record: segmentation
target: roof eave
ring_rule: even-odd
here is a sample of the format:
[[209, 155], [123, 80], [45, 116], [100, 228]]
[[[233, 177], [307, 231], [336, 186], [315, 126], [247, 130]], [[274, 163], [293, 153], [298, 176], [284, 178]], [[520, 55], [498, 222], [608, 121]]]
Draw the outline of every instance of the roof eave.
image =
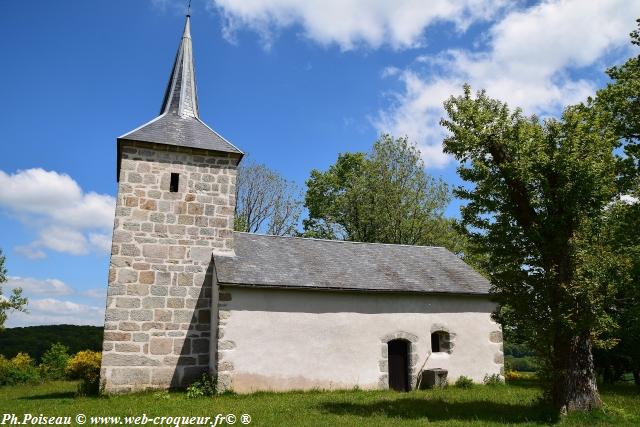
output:
[[410, 290], [388, 289], [364, 288], [352, 288], [333, 286], [312, 286], [290, 285], [256, 284], [225, 282], [218, 282], [218, 286], [226, 286], [250, 288], [261, 288], [270, 289], [293, 290], [326, 291], [348, 292], [361, 293], [374, 293], [397, 294], [418, 294], [425, 295], [448, 296], [457, 296], [492, 297], [489, 292], [484, 293], [480, 292], [453, 292]]

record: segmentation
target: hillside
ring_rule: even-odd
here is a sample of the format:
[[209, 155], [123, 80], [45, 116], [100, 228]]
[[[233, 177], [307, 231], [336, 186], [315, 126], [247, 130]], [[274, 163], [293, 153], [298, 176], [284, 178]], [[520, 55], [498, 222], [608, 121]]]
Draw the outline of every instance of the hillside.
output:
[[102, 347], [103, 328], [94, 326], [62, 325], [47, 325], [45, 326], [37, 326], [10, 328], [4, 330], [0, 332], [0, 354], [9, 358], [14, 356], [19, 352], [25, 352], [39, 360], [43, 353], [54, 343], [59, 342], [69, 347], [72, 354], [82, 350], [88, 350], [100, 351]]

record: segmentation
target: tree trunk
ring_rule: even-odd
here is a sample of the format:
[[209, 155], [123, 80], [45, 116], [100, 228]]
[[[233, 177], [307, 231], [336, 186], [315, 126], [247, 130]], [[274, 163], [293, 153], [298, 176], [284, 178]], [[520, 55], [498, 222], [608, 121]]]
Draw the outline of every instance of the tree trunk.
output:
[[633, 371], [633, 375], [634, 381], [636, 386], [640, 386], [640, 370], [638, 369], [634, 369]]
[[562, 414], [578, 410], [589, 410], [601, 407], [602, 403], [597, 388], [592, 352], [592, 345], [588, 334], [569, 338], [562, 345], [556, 346], [556, 365], [554, 371], [552, 397], [554, 405], [559, 409]]

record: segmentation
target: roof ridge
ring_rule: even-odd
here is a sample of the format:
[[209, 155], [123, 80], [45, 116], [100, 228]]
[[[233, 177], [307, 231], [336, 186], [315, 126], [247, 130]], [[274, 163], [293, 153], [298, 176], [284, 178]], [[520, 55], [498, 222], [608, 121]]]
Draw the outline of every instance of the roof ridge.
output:
[[344, 240], [338, 240], [315, 238], [308, 237], [288, 236], [283, 236], [268, 234], [255, 233], [238, 231], [234, 231], [234, 233], [251, 235], [255, 236], [288, 239], [308, 240], [315, 241], [327, 242], [336, 243], [344, 243], [360, 245], [372, 245], [391, 246], [410, 247], [421, 248], [444, 249], [450, 252], [448, 249], [443, 246], [418, 245], [402, 244], [371, 242], [350, 241]]

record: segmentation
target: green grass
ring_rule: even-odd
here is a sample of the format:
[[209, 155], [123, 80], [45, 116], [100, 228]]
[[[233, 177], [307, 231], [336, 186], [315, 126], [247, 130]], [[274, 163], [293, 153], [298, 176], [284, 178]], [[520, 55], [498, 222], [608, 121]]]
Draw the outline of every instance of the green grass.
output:
[[[58, 415], [74, 415], [81, 413], [91, 416], [99, 415], [120, 416], [138, 415], [157, 416], [214, 416], [219, 413], [240, 415], [246, 413], [252, 416], [251, 426], [421, 426], [428, 424], [436, 426], [503, 426], [507, 425], [528, 426], [555, 424], [565, 426], [608, 425], [640, 425], [640, 396], [636, 387], [623, 385], [603, 388], [602, 396], [606, 404], [604, 410], [589, 414], [573, 414], [561, 420], [555, 420], [549, 409], [539, 403], [540, 390], [534, 381], [525, 380], [503, 386], [475, 386], [470, 389], [459, 389], [452, 387], [442, 390], [419, 391], [407, 393], [398, 393], [390, 391], [322, 391], [275, 393], [257, 393], [250, 395], [227, 394], [211, 398], [187, 399], [184, 392], [164, 393], [153, 392], [107, 397], [75, 397], [76, 382], [51, 382], [43, 384], [0, 387], [0, 418], [2, 413]], [[238, 420], [235, 425], [242, 426]]]

